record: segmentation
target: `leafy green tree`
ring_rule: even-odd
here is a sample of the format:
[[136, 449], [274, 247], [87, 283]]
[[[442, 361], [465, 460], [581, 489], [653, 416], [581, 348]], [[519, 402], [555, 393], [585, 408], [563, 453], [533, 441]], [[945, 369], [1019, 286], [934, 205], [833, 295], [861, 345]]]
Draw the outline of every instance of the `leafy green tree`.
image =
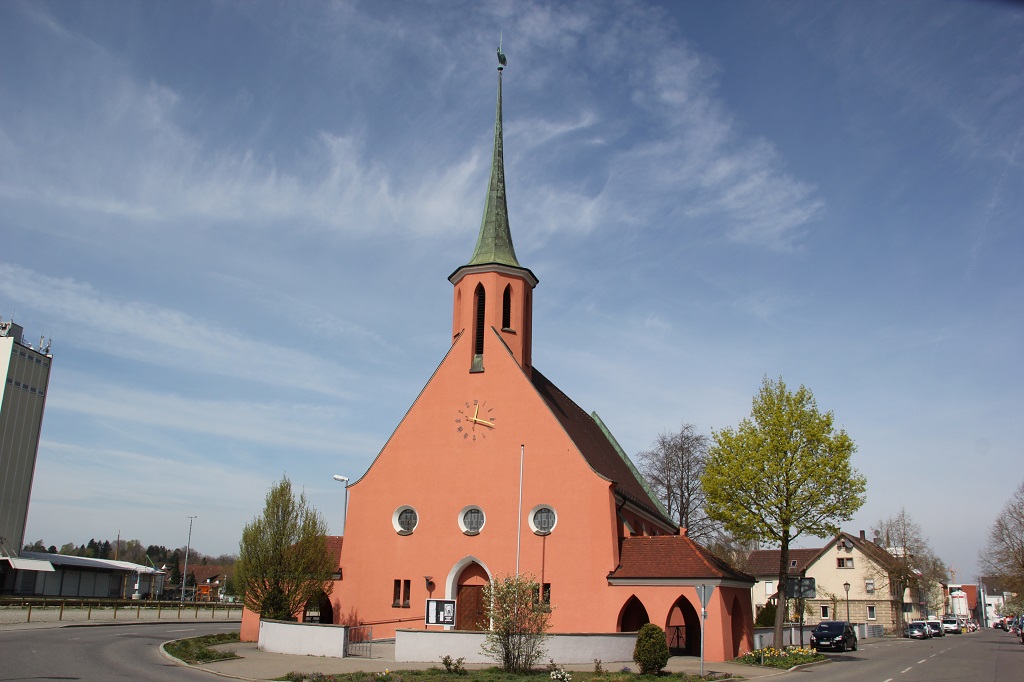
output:
[[327, 524], [321, 513], [309, 505], [303, 493], [296, 500], [289, 479], [285, 477], [271, 488], [266, 497], [263, 514], [252, 521], [243, 530], [235, 576], [239, 589], [243, 592], [245, 606], [265, 618], [289, 620], [312, 598], [331, 591], [336, 562], [326, 544]]
[[516, 674], [528, 673], [545, 654], [544, 643], [550, 620], [550, 609], [547, 604], [536, 600], [539, 585], [532, 575], [511, 575], [503, 578], [495, 578], [488, 582], [484, 589], [483, 600], [486, 605], [485, 613], [490, 625], [485, 641], [481, 648], [483, 652], [500, 663], [504, 671]]
[[779, 606], [774, 625], [774, 641], [781, 642], [785, 610], [790, 543], [802, 534], [825, 538], [839, 533], [839, 522], [850, 520], [865, 501], [866, 479], [851, 466], [851, 457], [857, 446], [843, 429], [835, 430], [833, 413], [820, 413], [810, 390], [802, 385], [795, 393], [789, 391], [781, 378], [774, 382], [764, 376], [760, 391], [753, 399], [750, 419], [742, 419], [737, 429], [728, 428], [714, 432], [702, 482], [707, 495], [708, 516], [723, 523], [726, 530], [739, 540], [751, 540], [778, 543], [781, 549], [777, 581]]
[[181, 587], [181, 570], [178, 564], [172, 564], [170, 573], [169, 578], [169, 583], [177, 586]]

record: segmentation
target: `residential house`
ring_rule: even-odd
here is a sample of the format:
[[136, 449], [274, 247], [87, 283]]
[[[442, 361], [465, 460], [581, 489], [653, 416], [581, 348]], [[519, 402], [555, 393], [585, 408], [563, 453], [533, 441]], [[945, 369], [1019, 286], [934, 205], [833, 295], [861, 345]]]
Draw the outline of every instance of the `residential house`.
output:
[[[900, 562], [888, 551], [865, 537], [862, 530], [857, 536], [842, 531], [826, 545], [817, 549], [790, 550], [790, 576], [813, 578], [815, 582], [815, 598], [805, 600], [804, 613], [806, 623], [813, 624], [825, 620], [848, 620], [852, 622], [880, 625], [889, 633], [896, 632], [902, 623], [929, 615], [925, 595], [927, 591], [917, 580], [900, 591], [893, 588], [899, 583]], [[754, 558], [758, 564], [749, 567], [759, 581], [753, 590], [757, 600], [768, 599], [768, 580], [777, 580], [779, 550], [757, 550]], [[771, 577], [767, 569], [774, 556], [775, 577]], [[898, 617], [901, 611], [903, 615], [902, 622]]]
[[[781, 550], [777, 549], [761, 549], [753, 551], [748, 555], [746, 569], [757, 580], [751, 594], [755, 618], [766, 605], [777, 602], [778, 578], [780, 566]], [[789, 554], [788, 577], [793, 578], [803, 578], [809, 561], [816, 557], [821, 549], [791, 548]]]

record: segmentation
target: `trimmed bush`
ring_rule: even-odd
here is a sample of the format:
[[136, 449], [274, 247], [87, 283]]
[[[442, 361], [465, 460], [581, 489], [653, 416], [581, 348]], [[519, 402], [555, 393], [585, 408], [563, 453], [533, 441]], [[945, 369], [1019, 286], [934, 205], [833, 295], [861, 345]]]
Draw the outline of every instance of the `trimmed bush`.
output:
[[633, 656], [641, 674], [658, 674], [667, 664], [670, 655], [667, 644], [665, 632], [658, 626], [652, 623], [647, 623], [639, 629]]

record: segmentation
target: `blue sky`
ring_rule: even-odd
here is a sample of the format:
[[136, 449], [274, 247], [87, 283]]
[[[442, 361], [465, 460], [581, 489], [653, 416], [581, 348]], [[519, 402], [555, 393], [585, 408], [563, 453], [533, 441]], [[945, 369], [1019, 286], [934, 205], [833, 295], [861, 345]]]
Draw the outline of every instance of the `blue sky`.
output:
[[29, 340], [52, 336], [55, 359], [26, 538], [56, 544], [117, 536], [180, 547], [194, 514], [193, 546], [209, 554], [235, 551], [242, 526], [261, 511], [265, 492], [285, 472], [340, 531], [342, 491], [331, 475], [361, 476], [447, 350], [451, 320], [451, 272], [470, 258], [483, 207], [493, 131], [498, 33], [505, 52], [505, 142], [510, 221], [520, 262], [536, 272], [534, 363], [585, 409], [597, 411], [631, 455], [650, 446], [659, 432], [692, 423], [705, 433], [738, 423], [765, 375], [808, 387], [859, 445], [854, 464], [868, 479], [868, 502], [846, 530], [866, 529], [905, 506], [960, 579], [971, 579], [988, 524], [1021, 481], [1024, 204], [1024, 13], [1018, 5], [989, 2], [632, 3], [628, 2], [153, 2], [3, 2], [0, 9], [0, 315], [24, 325]]

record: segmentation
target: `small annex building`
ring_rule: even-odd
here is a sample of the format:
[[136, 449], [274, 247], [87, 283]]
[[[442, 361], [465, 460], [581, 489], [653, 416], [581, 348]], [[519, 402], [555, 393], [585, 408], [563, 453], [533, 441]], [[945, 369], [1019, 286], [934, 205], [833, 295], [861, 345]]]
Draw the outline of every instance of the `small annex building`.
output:
[[[454, 288], [450, 348], [365, 474], [350, 484], [340, 573], [330, 596], [331, 610], [347, 624], [372, 624], [374, 638], [391, 637], [400, 629], [425, 629], [426, 599], [448, 599], [456, 601], [456, 630], [484, 630], [483, 587], [489, 579], [528, 573], [542, 586], [537, 597], [551, 606], [551, 633], [631, 633], [649, 621], [664, 628], [674, 653], [700, 655], [701, 635], [699, 585], [713, 586], [705, 624], [704, 655], [708, 661], [728, 660], [753, 647], [751, 594], [754, 577], [737, 570], [689, 538], [666, 513], [598, 414], [587, 413], [533, 365], [533, 296], [539, 279], [516, 259], [509, 225], [503, 159], [501, 70], [499, 66], [493, 157], [483, 219], [471, 258], [448, 277]], [[244, 614], [241, 639], [254, 642], [259, 635], [258, 615]]]

